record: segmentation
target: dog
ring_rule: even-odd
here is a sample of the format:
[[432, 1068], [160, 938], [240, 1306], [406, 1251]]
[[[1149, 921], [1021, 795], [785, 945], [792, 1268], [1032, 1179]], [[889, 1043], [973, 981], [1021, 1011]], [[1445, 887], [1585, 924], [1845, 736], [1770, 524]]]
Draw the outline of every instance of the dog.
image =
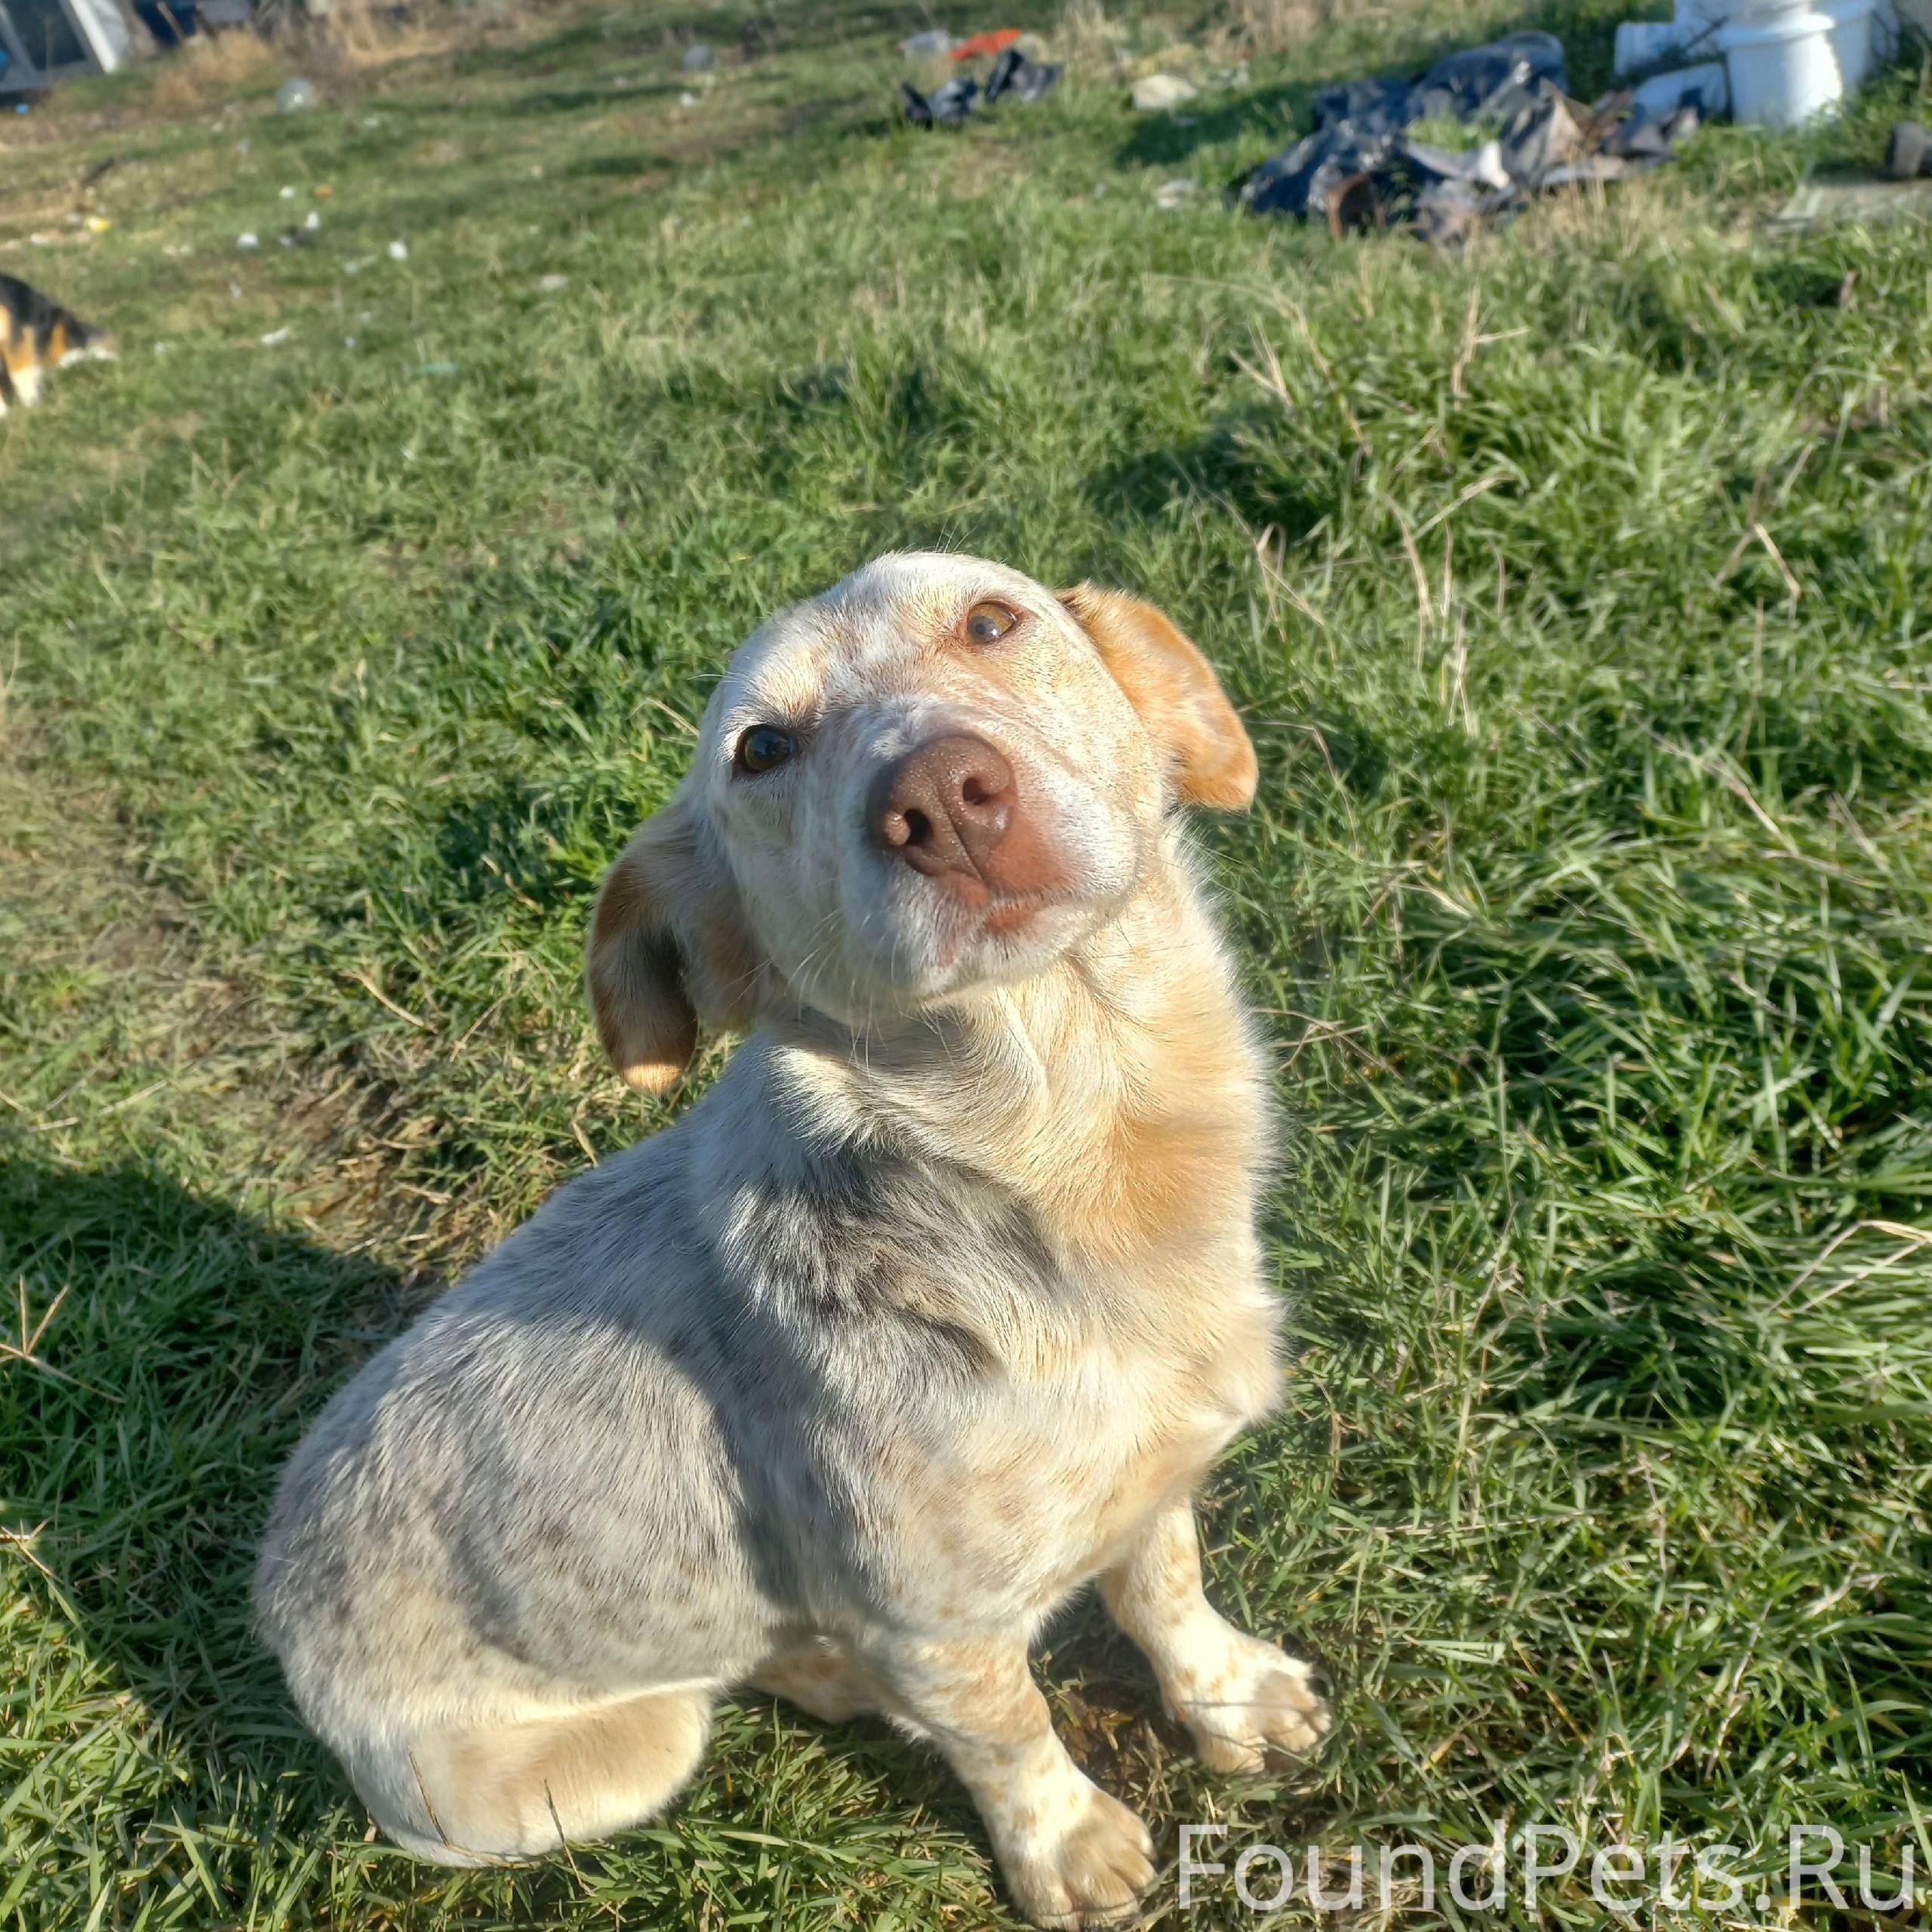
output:
[[86, 323], [15, 276], [0, 273], [0, 416], [11, 406], [31, 407], [38, 401], [47, 371], [82, 360], [113, 358], [104, 331]]
[[1072, 1763], [1029, 1669], [1029, 1644], [1058, 1607], [1092, 1579], [1210, 1764], [1230, 1770], [1314, 1749], [1332, 1721], [1320, 1672], [1223, 1620], [1204, 1595], [1191, 1499], [1229, 1441], [1278, 1399], [1278, 1318], [1254, 1226], [1272, 1138], [1266, 1064], [1188, 845], [1180, 807], [1245, 808], [1257, 780], [1251, 742], [1201, 652], [1152, 606], [1087, 586], [1057, 596], [1011, 569], [958, 555], [884, 556], [764, 626], [735, 655], [706, 708], [691, 772], [609, 871], [589, 923], [587, 987], [601, 1043], [625, 1080], [659, 1094], [680, 1080], [706, 1026], [746, 1035], [708, 1093], [675, 1124], [574, 1180], [334, 1398], [287, 1469], [259, 1564], [257, 1617], [300, 1707], [397, 1845], [445, 1864], [523, 1860], [656, 1814], [694, 1773], [716, 1699], [740, 1686], [778, 1694], [827, 1721], [876, 1711], [937, 1746], [975, 1799], [1014, 1900], [1038, 1926], [1088, 1927], [1129, 1913], [1155, 1873], [1147, 1830]]

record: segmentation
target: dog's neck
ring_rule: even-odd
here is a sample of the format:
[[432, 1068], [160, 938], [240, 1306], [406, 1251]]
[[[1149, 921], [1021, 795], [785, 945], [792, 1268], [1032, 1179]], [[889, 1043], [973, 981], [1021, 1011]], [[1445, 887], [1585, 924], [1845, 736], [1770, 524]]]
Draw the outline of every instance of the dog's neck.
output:
[[1150, 1260], [1164, 1272], [1180, 1256], [1209, 1258], [1247, 1247], [1269, 1141], [1268, 1083], [1251, 1024], [1178, 832], [1164, 838], [1141, 887], [1125, 907], [1048, 971], [914, 1025], [858, 1038], [804, 1028], [780, 1029], [777, 1048], [832, 1131], [897, 1133], [927, 1158], [970, 1171], [1023, 1201], [1057, 1251], [1074, 1260], [1117, 1269]]

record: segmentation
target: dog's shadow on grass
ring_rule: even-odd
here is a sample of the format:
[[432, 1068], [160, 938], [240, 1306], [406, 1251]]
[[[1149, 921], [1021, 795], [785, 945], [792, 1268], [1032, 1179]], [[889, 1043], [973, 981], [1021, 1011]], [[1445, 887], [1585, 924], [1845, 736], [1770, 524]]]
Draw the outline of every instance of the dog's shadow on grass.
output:
[[60, 1637], [140, 1703], [170, 1740], [215, 1775], [266, 1745], [281, 1759], [301, 1749], [301, 1730], [249, 1628], [248, 1588], [254, 1552], [281, 1463], [329, 1388], [422, 1300], [423, 1291], [391, 1270], [195, 1192], [153, 1170], [132, 1164], [85, 1170], [12, 1152], [0, 1158], [0, 1270], [18, 1294], [23, 1334], [0, 1337], [23, 1352], [0, 1373], [0, 1432], [31, 1448], [9, 1479], [4, 1527], [40, 1574], [50, 1643]]

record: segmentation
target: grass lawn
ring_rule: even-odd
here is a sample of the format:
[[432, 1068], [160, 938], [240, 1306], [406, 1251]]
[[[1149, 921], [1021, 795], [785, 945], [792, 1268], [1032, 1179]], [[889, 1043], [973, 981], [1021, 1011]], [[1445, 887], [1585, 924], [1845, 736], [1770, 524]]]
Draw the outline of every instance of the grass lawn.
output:
[[[1010, 1924], [968, 1802], [935, 1761], [878, 1725], [825, 1728], [753, 1697], [725, 1712], [707, 1768], [662, 1823], [571, 1863], [455, 1876], [386, 1850], [248, 1636], [245, 1584], [278, 1465], [334, 1385], [565, 1175], [663, 1123], [601, 1066], [577, 984], [581, 929], [600, 869], [678, 776], [709, 679], [761, 616], [888, 547], [944, 544], [1150, 595], [1202, 641], [1249, 718], [1263, 770], [1254, 814], [1202, 831], [1278, 1054], [1288, 1128], [1271, 1247], [1300, 1353], [1285, 1412], [1233, 1455], [1206, 1502], [1211, 1592], [1254, 1628], [1297, 1633], [1341, 1684], [1343, 1728], [1321, 1761], [1280, 1780], [1210, 1778], [1158, 1719], [1143, 1668], [1089, 1605], [1055, 1626], [1041, 1668], [1076, 1756], [1143, 1811], [1170, 1858], [1182, 1820], [1283, 1844], [1455, 1846], [1538, 1822], [1610, 1840], [1731, 1844], [1744, 1905], [1644, 1903], [1640, 1923], [1824, 1923], [1782, 1897], [1788, 1826], [1827, 1820], [1887, 1872], [1932, 1845], [1932, 227], [1777, 232], [1764, 219], [1813, 164], [1878, 153], [1890, 119], [1927, 106], [1915, 68], [1884, 78], [1837, 128], [1800, 139], [1718, 128], [1614, 199], [1552, 202], [1454, 260], [1394, 235], [1349, 245], [1225, 211], [1221, 182], [1278, 145], [1320, 81], [1415, 60], [1521, 16], [1490, 0], [1356, 11], [1179, 119], [1134, 119], [1097, 53], [1051, 97], [946, 137], [897, 128], [890, 96], [915, 8], [778, 1], [760, 54], [688, 83], [685, 39], [734, 48], [750, 6], [651, 4], [498, 24], [462, 51], [325, 75], [317, 110], [275, 115], [276, 65], [180, 101], [147, 75], [76, 87], [0, 133], [0, 263], [118, 331], [122, 360], [73, 372], [0, 428], [0, 1927], [966, 1928]], [[1586, 94], [1604, 82], [1614, 5], [1547, 8]], [[1601, 1924], [1581, 1871], [1499, 1922]], [[1253, 1923], [1223, 1880], [1183, 1922]]]

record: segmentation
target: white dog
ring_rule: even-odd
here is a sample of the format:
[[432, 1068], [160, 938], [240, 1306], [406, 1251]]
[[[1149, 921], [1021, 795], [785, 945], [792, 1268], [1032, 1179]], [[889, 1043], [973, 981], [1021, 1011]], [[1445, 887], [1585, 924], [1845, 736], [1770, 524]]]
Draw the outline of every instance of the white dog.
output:
[[1252, 748], [1204, 658], [1158, 612], [1087, 587], [1058, 597], [1008, 569], [961, 556], [889, 555], [768, 624], [737, 655], [708, 706], [690, 777], [614, 864], [592, 919], [588, 981], [601, 1038], [625, 1078], [654, 1091], [679, 1078], [703, 1020], [749, 1034], [712, 1091], [675, 1126], [577, 1180], [337, 1395], [290, 1465], [262, 1558], [258, 1609], [299, 1704], [398, 1844], [451, 1863], [521, 1858], [618, 1830], [662, 1809], [698, 1762], [715, 1700], [740, 1684], [774, 1689], [826, 1718], [879, 1709], [936, 1743], [977, 1800], [1015, 1900], [1040, 1925], [1100, 1925], [1128, 1912], [1153, 1875], [1148, 1832], [1071, 1762], [1029, 1670], [1029, 1643], [1058, 1604], [1093, 1578], [1211, 1764], [1233, 1769], [1315, 1746], [1331, 1724], [1318, 1672], [1223, 1621], [1203, 1595], [1190, 1498], [1232, 1436], [1275, 1398], [1276, 1323], [1254, 1225], [1269, 1141], [1266, 1072], [1175, 808], [1246, 806], [1256, 782]]

